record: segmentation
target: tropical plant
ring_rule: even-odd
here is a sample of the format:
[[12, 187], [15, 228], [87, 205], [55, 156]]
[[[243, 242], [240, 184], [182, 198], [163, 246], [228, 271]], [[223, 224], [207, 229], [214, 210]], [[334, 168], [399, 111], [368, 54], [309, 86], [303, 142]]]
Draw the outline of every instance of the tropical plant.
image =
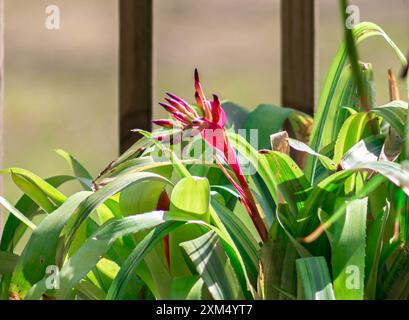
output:
[[[376, 106], [372, 66], [353, 59], [347, 60], [350, 47], [370, 37], [381, 35], [396, 53], [402, 64], [406, 65], [406, 58], [380, 27], [371, 23], [361, 23], [350, 32], [352, 39], [341, 45], [325, 81], [314, 119], [293, 109], [262, 105], [251, 113], [231, 102], [221, 102], [216, 95], [211, 102], [206, 96], [195, 71], [195, 104], [191, 104], [173, 94], [168, 94], [167, 103], [161, 104], [171, 117], [155, 121], [161, 128], [150, 133], [136, 129], [143, 137], [95, 178], [73, 157], [64, 151], [57, 151], [71, 167], [72, 174], [43, 179], [25, 169], [15, 168], [4, 170], [24, 194], [14, 206], [1, 196], [0, 203], [9, 213], [0, 241], [0, 298], [5, 299], [268, 299], [409, 299], [409, 293], [409, 199], [408, 103], [399, 100], [395, 81], [390, 73], [391, 102], [382, 106]], [[84, 190], [68, 197], [58, 187], [70, 181], [77, 181]]]

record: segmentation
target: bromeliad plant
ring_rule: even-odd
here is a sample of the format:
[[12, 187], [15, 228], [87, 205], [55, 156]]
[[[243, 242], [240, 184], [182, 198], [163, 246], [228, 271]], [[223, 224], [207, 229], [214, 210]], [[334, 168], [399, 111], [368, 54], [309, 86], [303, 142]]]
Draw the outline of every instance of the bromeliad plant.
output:
[[[292, 109], [261, 105], [251, 113], [230, 102], [221, 103], [218, 96], [208, 101], [195, 72], [195, 105], [169, 93], [165, 107], [172, 118], [154, 121], [163, 128], [151, 132], [138, 131], [144, 137], [94, 179], [78, 161], [64, 151], [57, 151], [69, 164], [74, 174], [43, 179], [26, 170], [15, 168], [4, 170], [25, 194], [14, 206], [1, 197], [0, 202], [9, 213], [0, 241], [0, 296], [4, 299], [354, 299], [409, 299], [409, 223], [408, 104], [400, 100], [391, 75], [391, 102], [383, 106], [376, 105], [371, 65], [351, 60], [352, 67], [347, 62], [348, 42], [339, 49], [324, 85], [314, 119]], [[372, 23], [362, 23], [352, 30], [352, 40], [357, 43], [373, 36], [382, 36], [396, 53], [402, 64], [406, 65], [406, 58], [383, 30]], [[84, 190], [68, 197], [58, 189], [61, 185], [72, 180], [78, 181]], [[238, 129], [257, 129], [258, 147], [251, 142], [255, 139], [238, 134]], [[361, 81], [361, 90], [357, 91], [357, 81]], [[202, 150], [200, 157], [193, 151]]]
[[169, 112], [176, 122], [164, 119], [153, 121], [156, 124], [165, 128], [172, 128], [179, 125], [184, 131], [192, 129], [198, 131], [203, 139], [216, 153], [221, 158], [222, 162], [228, 165], [236, 177], [237, 181], [232, 178], [219, 161], [220, 168], [240, 195], [243, 204], [247, 210], [255, 226], [263, 241], [267, 240], [267, 229], [257, 208], [256, 203], [232, 146], [227, 135], [226, 128], [226, 124], [227, 118], [217, 94], [213, 96], [213, 101], [207, 100], [199, 80], [199, 75], [196, 68], [194, 76], [195, 80], [195, 97], [199, 110], [200, 116], [195, 109], [182, 99], [168, 92], [169, 98], [166, 99], [169, 104], [160, 103], [163, 108]]

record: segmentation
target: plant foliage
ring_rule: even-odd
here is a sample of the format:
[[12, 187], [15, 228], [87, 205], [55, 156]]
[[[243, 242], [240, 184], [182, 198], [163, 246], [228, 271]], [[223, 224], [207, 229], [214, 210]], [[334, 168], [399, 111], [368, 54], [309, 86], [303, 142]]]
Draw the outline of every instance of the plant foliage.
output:
[[[8, 213], [8, 218], [1, 230], [0, 255], [0, 299], [83, 299], [87, 300], [152, 299], [409, 299], [409, 164], [404, 146], [408, 139], [408, 103], [394, 100], [383, 106], [376, 105], [371, 64], [354, 61], [352, 68], [347, 59], [351, 40], [355, 44], [374, 36], [382, 36], [405, 65], [405, 56], [378, 25], [363, 22], [351, 32], [334, 59], [323, 88], [314, 119], [293, 109], [263, 104], [251, 113], [231, 102], [221, 102], [216, 95], [211, 101], [205, 97], [197, 71], [195, 75], [195, 105], [170, 93], [164, 106], [170, 118], [154, 121], [163, 128], [151, 132], [136, 131], [143, 137], [125, 153], [115, 160], [96, 177], [92, 177], [81, 163], [65, 151], [57, 150], [71, 169], [72, 174], [44, 179], [26, 170], [13, 167], [1, 172], [12, 179], [23, 195], [15, 205], [0, 197], [0, 203]], [[60, 190], [61, 185], [71, 181], [78, 182], [79, 192], [68, 196]], [[357, 91], [357, 69], [360, 83]]]

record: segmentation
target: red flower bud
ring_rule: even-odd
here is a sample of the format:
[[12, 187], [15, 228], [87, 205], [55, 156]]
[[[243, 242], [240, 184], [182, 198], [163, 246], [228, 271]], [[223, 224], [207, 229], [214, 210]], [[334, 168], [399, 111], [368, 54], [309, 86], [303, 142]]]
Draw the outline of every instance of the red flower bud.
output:
[[153, 120], [152, 123], [161, 127], [167, 128], [170, 129], [175, 127], [176, 125], [174, 121], [166, 119], [160, 119], [156, 120]]

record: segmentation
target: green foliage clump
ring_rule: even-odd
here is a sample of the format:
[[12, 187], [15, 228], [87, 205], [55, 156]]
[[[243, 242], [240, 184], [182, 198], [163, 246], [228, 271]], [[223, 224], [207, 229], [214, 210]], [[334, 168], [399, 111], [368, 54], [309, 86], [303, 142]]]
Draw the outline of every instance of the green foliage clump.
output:
[[[267, 105], [262, 105], [250, 113], [232, 102], [221, 103], [216, 96], [212, 102], [203, 100], [201, 87], [196, 74], [197, 105], [190, 105], [172, 95], [167, 107], [174, 117], [156, 122], [167, 128], [148, 132], [137, 131], [144, 136], [95, 178], [72, 156], [63, 151], [57, 151], [70, 165], [73, 174], [43, 179], [26, 170], [13, 167], [4, 171], [24, 194], [14, 206], [2, 197], [0, 203], [9, 213], [0, 241], [0, 298], [5, 299], [189, 299], [409, 299], [409, 197], [409, 167], [406, 146], [408, 139], [408, 104], [397, 99], [384, 106], [376, 106], [371, 64], [360, 63], [365, 98], [358, 97], [355, 77], [347, 60], [347, 46], [343, 43], [331, 67], [321, 95], [314, 119], [295, 110]], [[370, 23], [361, 23], [352, 32], [356, 44], [372, 36], [383, 36], [404, 65], [407, 60], [380, 27]], [[201, 135], [184, 134], [195, 125], [222, 128], [222, 147]], [[70, 181], [77, 181], [83, 190], [67, 197], [58, 187]], [[257, 129], [258, 148], [251, 143], [251, 129]], [[238, 153], [231, 163], [225, 161], [232, 150]], [[183, 141], [172, 140], [176, 132], [184, 135]], [[187, 114], [171, 109], [182, 105]], [[246, 129], [247, 138], [237, 133], [240, 128]], [[215, 162], [205, 161], [213, 150]], [[193, 152], [198, 147], [204, 151], [200, 156]], [[368, 111], [362, 104], [363, 100], [369, 105]]]

